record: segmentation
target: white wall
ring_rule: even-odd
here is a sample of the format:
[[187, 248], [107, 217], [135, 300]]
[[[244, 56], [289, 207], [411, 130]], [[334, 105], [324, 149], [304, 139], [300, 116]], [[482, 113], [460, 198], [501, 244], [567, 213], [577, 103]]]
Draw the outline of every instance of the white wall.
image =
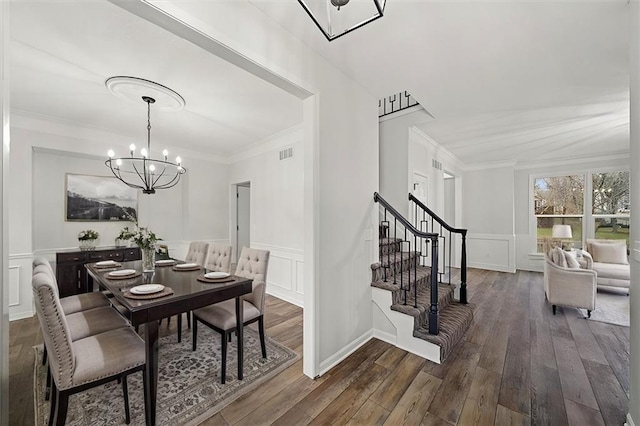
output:
[[462, 187], [463, 207], [463, 227], [468, 229], [467, 248], [468, 266], [472, 267], [509, 272], [515, 272], [514, 202], [514, 170], [512, 166], [503, 165], [491, 168], [473, 169], [465, 171]]
[[[304, 148], [302, 127], [298, 126], [259, 143], [247, 151], [235, 155], [229, 168], [228, 188], [229, 212], [229, 232], [234, 248], [236, 207], [235, 202], [235, 184], [250, 182], [250, 237], [251, 247], [270, 251], [270, 260], [267, 278], [267, 293], [303, 307], [304, 229], [303, 201], [304, 197]], [[294, 156], [283, 160], [279, 160], [279, 151], [290, 147], [293, 148]]]

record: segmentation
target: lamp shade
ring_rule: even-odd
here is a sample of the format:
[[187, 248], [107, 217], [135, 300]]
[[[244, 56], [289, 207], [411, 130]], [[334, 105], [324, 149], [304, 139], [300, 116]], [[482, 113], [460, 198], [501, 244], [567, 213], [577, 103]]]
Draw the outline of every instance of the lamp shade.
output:
[[555, 224], [557, 225], [553, 225], [552, 232], [552, 236], [553, 238], [564, 239], [571, 239], [572, 237], [572, 233], [571, 226], [569, 225]]

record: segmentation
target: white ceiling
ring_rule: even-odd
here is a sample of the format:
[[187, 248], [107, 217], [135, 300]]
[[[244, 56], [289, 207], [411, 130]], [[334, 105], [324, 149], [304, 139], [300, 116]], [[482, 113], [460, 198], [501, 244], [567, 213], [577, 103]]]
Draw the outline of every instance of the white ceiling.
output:
[[158, 82], [180, 93], [186, 101], [185, 108], [174, 113], [151, 109], [152, 150], [160, 151], [166, 146], [178, 150], [205, 153], [223, 157], [231, 155], [254, 143], [302, 122], [302, 104], [299, 99], [154, 25], [149, 23], [106, 1], [13, 1], [11, 11], [11, 108], [14, 113], [41, 116], [123, 135], [122, 144], [128, 146], [129, 138], [139, 138], [141, 147], [146, 141], [146, 104], [126, 101], [110, 93], [104, 83], [108, 77], [122, 75], [134, 76]]
[[[629, 153], [628, 6], [625, 0], [596, 2], [486, 1], [458, 2], [388, 0], [384, 17], [329, 44], [295, 0], [228, 0], [224, 1], [164, 1], [202, 21], [223, 12], [237, 26], [247, 25], [234, 10], [245, 11], [249, 4], [290, 32], [363, 86], [377, 99], [406, 89], [435, 117], [418, 127], [468, 164], [508, 161], [528, 162]], [[12, 8], [12, 50], [12, 108], [126, 133], [144, 135], [144, 106], [127, 105], [107, 92], [102, 82], [111, 75], [132, 75], [160, 82], [183, 94], [188, 107], [177, 113], [156, 113], [153, 133], [193, 150], [229, 155], [250, 144], [303, 121], [300, 100], [107, 2], [35, 2], [17, 1]]]

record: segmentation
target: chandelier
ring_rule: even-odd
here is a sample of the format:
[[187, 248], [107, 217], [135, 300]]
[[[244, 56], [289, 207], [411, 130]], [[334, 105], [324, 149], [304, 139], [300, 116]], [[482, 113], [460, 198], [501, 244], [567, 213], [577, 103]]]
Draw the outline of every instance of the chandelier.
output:
[[130, 157], [116, 157], [113, 150], [108, 151], [109, 159], [104, 162], [109, 167], [114, 176], [127, 185], [133, 188], [140, 189], [146, 194], [154, 194], [157, 189], [167, 189], [175, 186], [186, 171], [179, 156], [175, 158], [175, 163], [168, 160], [168, 152], [165, 148], [162, 153], [164, 159], [152, 159], [151, 154], [151, 128], [150, 115], [151, 105], [157, 101], [149, 96], [142, 96], [142, 100], [147, 103], [147, 146], [140, 149], [139, 156], [136, 156], [136, 148], [134, 144], [130, 144]]
[[297, 0], [300, 4], [329, 41], [334, 40], [383, 16], [386, 0]]

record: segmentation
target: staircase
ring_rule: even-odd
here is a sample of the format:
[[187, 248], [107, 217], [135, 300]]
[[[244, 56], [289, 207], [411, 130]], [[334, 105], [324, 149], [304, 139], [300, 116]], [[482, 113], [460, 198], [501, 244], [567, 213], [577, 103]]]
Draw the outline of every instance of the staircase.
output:
[[[438, 274], [438, 234], [426, 234], [419, 231], [405, 220], [394, 216], [398, 213], [387, 205], [384, 214], [389, 210], [394, 217], [393, 223], [383, 217], [380, 228], [379, 251], [380, 261], [371, 265], [372, 277], [372, 300], [391, 327], [387, 325], [387, 329], [395, 329], [395, 333], [388, 333], [382, 338], [397, 346], [438, 363], [444, 362], [469, 327], [473, 319], [473, 306], [459, 302], [454, 299], [454, 294], [458, 285], [450, 282], [462, 274], [460, 269], [453, 270], [449, 264], [448, 283], [443, 283], [436, 279], [432, 279], [432, 269], [436, 270], [435, 277], [442, 276]], [[426, 251], [426, 245], [419, 242], [418, 238], [429, 239], [432, 243], [429, 255], [420, 251]], [[397, 227], [402, 229], [402, 238], [398, 238]], [[379, 203], [383, 199], [376, 193]], [[466, 299], [466, 281], [464, 295]], [[433, 262], [427, 263], [428, 257]]]

